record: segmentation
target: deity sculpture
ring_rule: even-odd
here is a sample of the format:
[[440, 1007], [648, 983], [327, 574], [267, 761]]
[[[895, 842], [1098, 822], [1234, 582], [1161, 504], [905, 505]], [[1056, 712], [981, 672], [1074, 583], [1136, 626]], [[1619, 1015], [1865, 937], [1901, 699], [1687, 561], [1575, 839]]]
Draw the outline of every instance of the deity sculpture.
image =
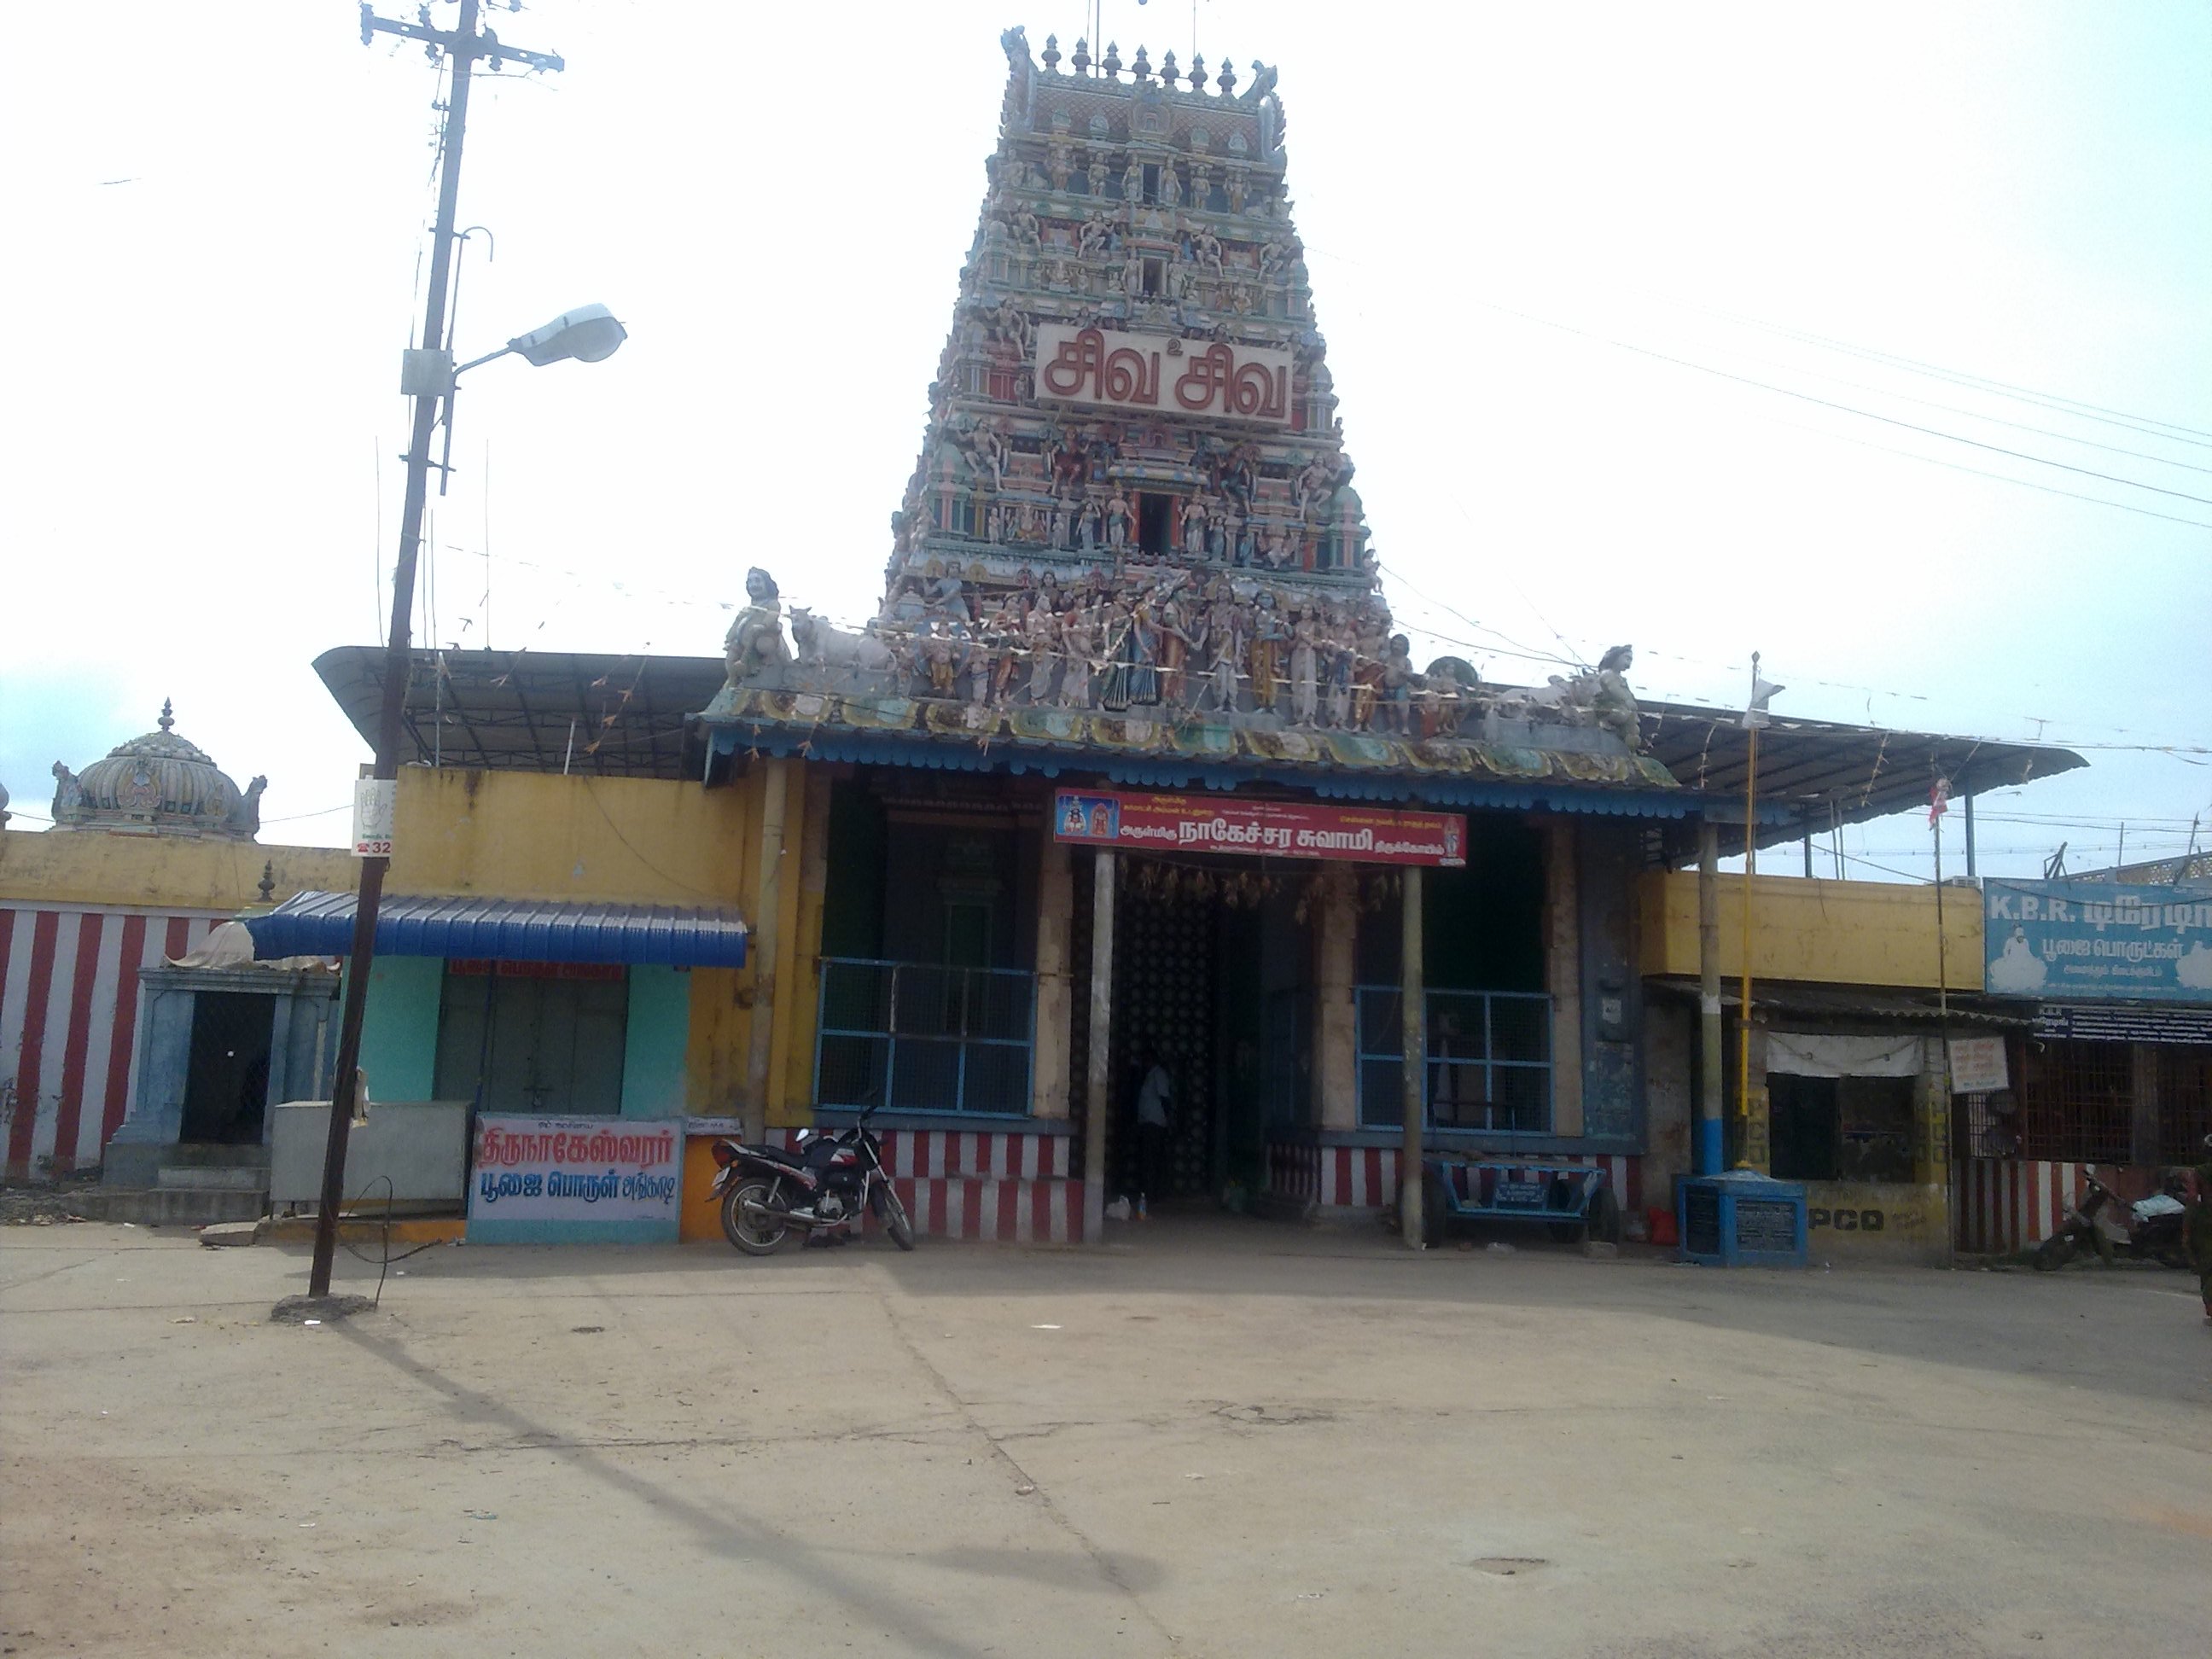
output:
[[1159, 605], [1155, 635], [1162, 695], [1169, 704], [1179, 706], [1183, 702], [1186, 686], [1185, 665], [1193, 643], [1185, 626], [1182, 606], [1171, 595]]
[[1106, 194], [1109, 169], [1103, 155], [1094, 155], [1085, 171], [1090, 194], [1094, 197], [1103, 197]]
[[1271, 713], [1275, 710], [1282, 684], [1288, 635], [1285, 623], [1271, 591], [1262, 590], [1256, 598], [1250, 639], [1251, 687], [1256, 709]]
[[725, 645], [727, 684], [735, 688], [765, 670], [790, 661], [790, 653], [782, 631], [780, 592], [772, 575], [757, 566], [747, 572], [746, 586], [750, 603], [738, 612], [726, 635]]
[[1289, 667], [1292, 720], [1302, 727], [1311, 727], [1317, 719], [1321, 665], [1318, 631], [1314, 616], [1310, 611], [1302, 613], [1291, 633]]
[[1194, 559], [1205, 557], [1207, 509], [1202, 499], [1194, 496], [1186, 501], [1181, 512], [1184, 552]]
[[1212, 652], [1207, 692], [1213, 708], [1223, 712], [1233, 712], [1237, 707], [1240, 679], [1244, 672], [1245, 623], [1238, 607], [1225, 596], [1215, 601], [1206, 629]]
[[1064, 660], [1058, 699], [1060, 708], [1083, 709], [1090, 705], [1092, 670], [1099, 643], [1092, 614], [1087, 606], [1079, 605], [1069, 612], [1060, 634]]
[[77, 775], [64, 763], [58, 761], [52, 764], [52, 773], [57, 782], [52, 809], [52, 820], [56, 825], [73, 821], [82, 808], [82, 787]]
[[1158, 202], [1164, 208], [1173, 209], [1178, 207], [1182, 201], [1182, 185], [1176, 167], [1171, 162], [1162, 166], [1159, 170], [1157, 191]]
[[1107, 547], [1118, 551], [1127, 543], [1131, 526], [1129, 504], [1117, 484], [1105, 506], [1104, 514]]
[[1143, 171], [1141, 163], [1133, 155], [1123, 175], [1122, 193], [1125, 201], [1133, 204], [1140, 201], [1143, 188], [1142, 179]]

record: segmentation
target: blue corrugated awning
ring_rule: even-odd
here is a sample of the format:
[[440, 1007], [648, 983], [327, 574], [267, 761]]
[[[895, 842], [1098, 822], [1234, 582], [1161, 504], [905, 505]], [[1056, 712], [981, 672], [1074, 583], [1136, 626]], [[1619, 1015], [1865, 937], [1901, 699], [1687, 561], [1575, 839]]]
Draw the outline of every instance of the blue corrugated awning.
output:
[[[379, 955], [554, 963], [655, 964], [694, 967], [739, 967], [744, 963], [747, 927], [733, 910], [710, 908], [534, 901], [470, 896], [386, 896], [379, 908], [374, 948]], [[257, 958], [346, 955], [351, 948], [357, 903], [356, 894], [306, 891], [262, 914], [241, 918], [253, 938]]]

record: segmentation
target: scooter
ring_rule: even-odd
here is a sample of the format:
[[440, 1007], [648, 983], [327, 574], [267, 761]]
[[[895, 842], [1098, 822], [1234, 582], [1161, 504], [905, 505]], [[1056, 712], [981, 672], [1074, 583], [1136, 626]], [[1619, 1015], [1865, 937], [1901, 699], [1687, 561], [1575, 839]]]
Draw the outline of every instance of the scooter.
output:
[[731, 1244], [750, 1255], [771, 1255], [793, 1231], [828, 1242], [848, 1239], [865, 1212], [872, 1210], [902, 1251], [915, 1248], [912, 1224], [883, 1162], [881, 1145], [866, 1126], [875, 1109], [863, 1110], [854, 1127], [834, 1134], [803, 1130], [794, 1150], [717, 1139], [709, 1149], [719, 1171], [710, 1193], [720, 1200], [722, 1228]]
[[2060, 1229], [2037, 1246], [2030, 1260], [2041, 1271], [2055, 1271], [2090, 1249], [2108, 1266], [2118, 1259], [2154, 1261], [2170, 1267], [2186, 1269], [2192, 1265], [2184, 1237], [2185, 1206], [2176, 1191], [2181, 1178], [2170, 1178], [2162, 1191], [2130, 1204], [2123, 1201], [2097, 1176], [2095, 1164], [2085, 1165], [2086, 1185]]

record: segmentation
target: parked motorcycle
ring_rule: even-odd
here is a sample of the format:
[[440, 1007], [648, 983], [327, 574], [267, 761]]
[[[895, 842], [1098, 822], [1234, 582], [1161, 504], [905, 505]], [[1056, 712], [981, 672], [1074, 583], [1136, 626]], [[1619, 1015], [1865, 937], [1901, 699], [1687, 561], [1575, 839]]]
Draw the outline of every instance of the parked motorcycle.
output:
[[2037, 1269], [2055, 1272], [2087, 1249], [2093, 1249], [2107, 1266], [2118, 1259], [2154, 1261], [2171, 1267], [2188, 1269], [2192, 1264], [2184, 1236], [2185, 1206], [2176, 1189], [2181, 1178], [2170, 1179], [2163, 1191], [2130, 1204], [2123, 1200], [2099, 1179], [2094, 1164], [2085, 1166], [2086, 1185], [2060, 1229], [2037, 1247], [2030, 1260]]
[[871, 1107], [848, 1128], [833, 1134], [804, 1130], [794, 1150], [717, 1139], [709, 1149], [720, 1171], [710, 1191], [720, 1200], [722, 1228], [731, 1244], [750, 1255], [773, 1255], [794, 1229], [805, 1235], [846, 1236], [872, 1210], [902, 1251], [914, 1249], [915, 1235], [883, 1161], [880, 1143], [866, 1126], [875, 1109]]

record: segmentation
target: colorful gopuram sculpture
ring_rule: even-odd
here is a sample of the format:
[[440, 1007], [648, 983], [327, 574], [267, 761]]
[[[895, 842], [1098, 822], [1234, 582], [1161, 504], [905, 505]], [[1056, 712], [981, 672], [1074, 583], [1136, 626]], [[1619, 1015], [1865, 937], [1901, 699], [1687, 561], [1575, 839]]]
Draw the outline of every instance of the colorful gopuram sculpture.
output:
[[1240, 732], [1372, 733], [1409, 744], [1454, 739], [1477, 714], [1591, 733], [1588, 746], [1624, 755], [1639, 745], [1622, 649], [1599, 669], [1528, 693], [1485, 687], [1464, 659], [1447, 657], [1418, 670], [1383, 599], [1286, 189], [1284, 109], [1268, 68], [1240, 94], [1235, 69], [1136, 55], [1126, 71], [1114, 45], [1096, 60], [1080, 40], [1066, 66], [1052, 37], [1039, 64], [1019, 28], [1001, 37], [1010, 69], [988, 187], [933, 385], [921, 453], [896, 513], [880, 612], [855, 633], [793, 608], [793, 648], [782, 648], [775, 583], [757, 571], [729, 642], [726, 714], [746, 690], [964, 705], [966, 730], [994, 728], [990, 714], [1037, 711]]

